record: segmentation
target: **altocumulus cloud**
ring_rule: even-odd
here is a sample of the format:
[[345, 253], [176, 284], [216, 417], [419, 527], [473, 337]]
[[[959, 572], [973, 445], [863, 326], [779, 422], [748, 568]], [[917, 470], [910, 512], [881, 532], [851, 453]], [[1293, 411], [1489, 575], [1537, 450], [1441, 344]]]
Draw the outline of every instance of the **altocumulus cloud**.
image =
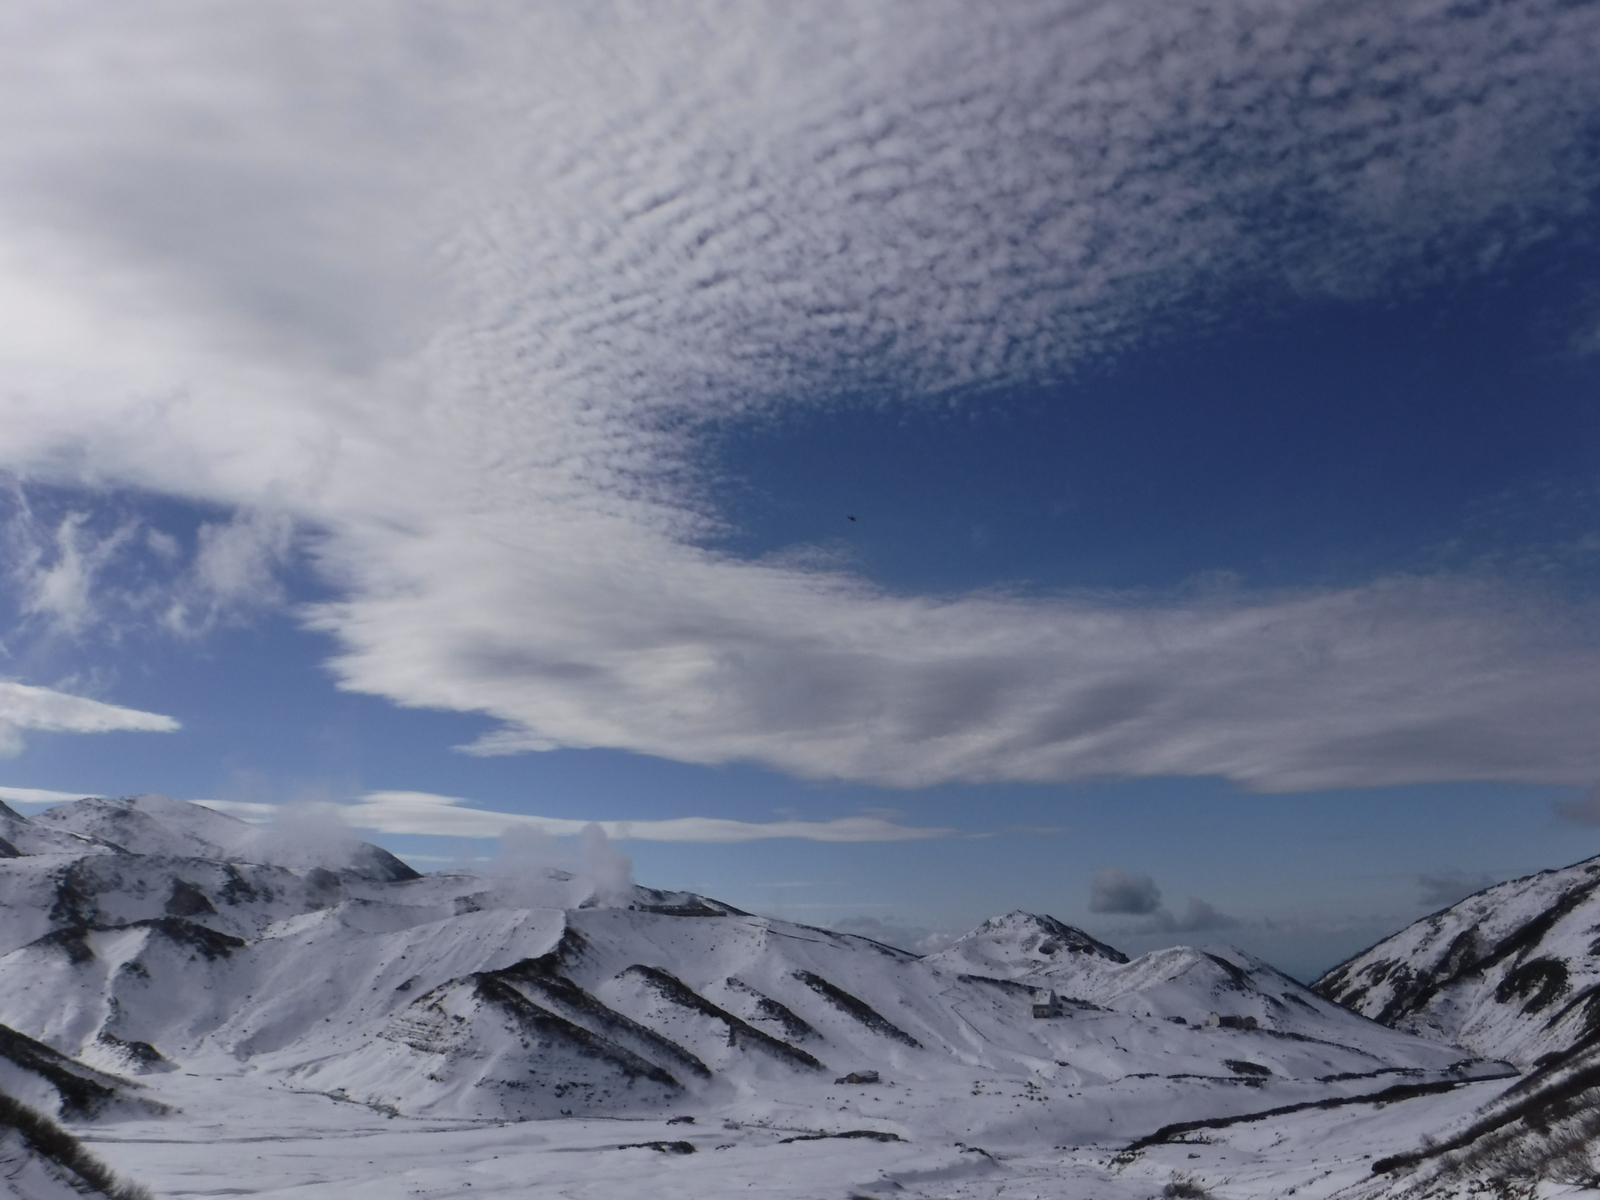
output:
[[[296, 527], [339, 598], [309, 615], [343, 645], [334, 665], [344, 686], [415, 705], [488, 713], [504, 723], [476, 753], [607, 746], [703, 763], [750, 759], [803, 775], [895, 783], [1213, 773], [1265, 790], [1480, 778], [1584, 782], [1600, 777], [1600, 654], [1582, 631], [1590, 615], [1481, 582], [1436, 578], [1190, 604], [1107, 597], [896, 597], [836, 572], [737, 561], [696, 547], [719, 522], [694, 485], [704, 423], [863, 390], [918, 398], [1055, 378], [1224, 298], [1369, 296], [1505, 255], [1581, 209], [1600, 177], [1577, 148], [1600, 99], [1600, 8], [1551, 1], [1473, 8], [1432, 0], [1145, 6], [1105, 3], [666, 3], [649, 9], [352, 1], [333, 10], [299, 0], [225, 11], [196, 1], [21, 0], [0, 16], [0, 99], [14, 119], [0, 157], [0, 343], [6, 373], [0, 465], [25, 483], [150, 490], [235, 508], [238, 535], [209, 546], [200, 601], [173, 598], [168, 624], [204, 627], [213, 600], [256, 588]], [[89, 620], [94, 562], [41, 559], [39, 605]]]

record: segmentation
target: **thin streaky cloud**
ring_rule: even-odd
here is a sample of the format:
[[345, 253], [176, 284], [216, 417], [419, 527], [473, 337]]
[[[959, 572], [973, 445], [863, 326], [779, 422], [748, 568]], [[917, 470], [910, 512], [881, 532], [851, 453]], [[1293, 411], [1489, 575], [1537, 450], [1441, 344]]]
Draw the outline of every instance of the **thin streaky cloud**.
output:
[[[728, 843], [785, 838], [832, 842], [886, 842], [962, 836], [956, 829], [899, 825], [877, 817], [854, 817], [823, 821], [789, 821], [762, 823], [694, 816], [659, 820], [577, 820], [497, 811], [475, 807], [463, 798], [408, 791], [381, 791], [366, 794], [354, 803], [325, 806], [349, 827], [387, 833], [476, 838], [498, 837], [515, 828], [535, 828], [553, 836], [579, 836], [590, 824], [598, 824], [609, 839], [673, 842]], [[204, 800], [196, 802], [240, 818], [264, 823], [274, 818], [279, 809], [276, 805], [253, 802]]]
[[43, 789], [8, 787], [0, 787], [0, 800], [12, 806], [48, 808], [86, 798], [96, 798], [97, 792], [67, 792]]
[[14, 756], [24, 748], [22, 734], [27, 731], [59, 733], [172, 732], [180, 728], [180, 722], [169, 716], [132, 709], [51, 689], [0, 680], [0, 757]]

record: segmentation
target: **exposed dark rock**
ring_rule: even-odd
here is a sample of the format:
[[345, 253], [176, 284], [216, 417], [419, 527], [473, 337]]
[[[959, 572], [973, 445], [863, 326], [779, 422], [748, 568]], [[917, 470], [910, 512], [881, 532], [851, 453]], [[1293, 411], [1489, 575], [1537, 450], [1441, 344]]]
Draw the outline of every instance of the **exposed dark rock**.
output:
[[197, 885], [189, 881], [181, 879], [174, 879], [171, 894], [165, 904], [165, 911], [168, 915], [178, 917], [191, 917], [203, 915], [215, 915], [217, 911], [209, 899]]
[[696, 1147], [688, 1141], [680, 1140], [676, 1141], [656, 1141], [622, 1144], [616, 1148], [620, 1150], [636, 1148], [645, 1148], [660, 1152], [684, 1155], [696, 1153]]
[[893, 1132], [863, 1129], [835, 1132], [798, 1135], [780, 1140], [778, 1144], [789, 1144], [798, 1142], [833, 1139], [862, 1139], [883, 1142], [902, 1142], [906, 1140]]

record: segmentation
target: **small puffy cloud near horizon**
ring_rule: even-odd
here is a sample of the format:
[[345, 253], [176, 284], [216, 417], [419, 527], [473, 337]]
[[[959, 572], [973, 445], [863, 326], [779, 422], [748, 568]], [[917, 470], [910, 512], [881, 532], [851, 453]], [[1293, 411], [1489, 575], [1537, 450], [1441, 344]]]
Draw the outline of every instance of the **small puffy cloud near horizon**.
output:
[[1161, 906], [1161, 892], [1150, 875], [1131, 872], [1115, 867], [1104, 867], [1095, 871], [1091, 881], [1090, 912], [1100, 914], [1126, 914], [1143, 915], [1153, 913]]

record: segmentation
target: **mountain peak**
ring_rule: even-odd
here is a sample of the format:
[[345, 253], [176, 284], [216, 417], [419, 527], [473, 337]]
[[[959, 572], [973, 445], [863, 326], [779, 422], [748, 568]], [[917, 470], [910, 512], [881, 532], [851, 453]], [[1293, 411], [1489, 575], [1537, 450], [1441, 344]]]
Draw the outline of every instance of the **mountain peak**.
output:
[[1048, 915], [1015, 910], [1000, 917], [991, 918], [944, 949], [927, 958], [930, 963], [949, 966], [968, 973], [1006, 978], [1014, 978], [1067, 964], [1125, 964], [1128, 956], [1077, 928]]

